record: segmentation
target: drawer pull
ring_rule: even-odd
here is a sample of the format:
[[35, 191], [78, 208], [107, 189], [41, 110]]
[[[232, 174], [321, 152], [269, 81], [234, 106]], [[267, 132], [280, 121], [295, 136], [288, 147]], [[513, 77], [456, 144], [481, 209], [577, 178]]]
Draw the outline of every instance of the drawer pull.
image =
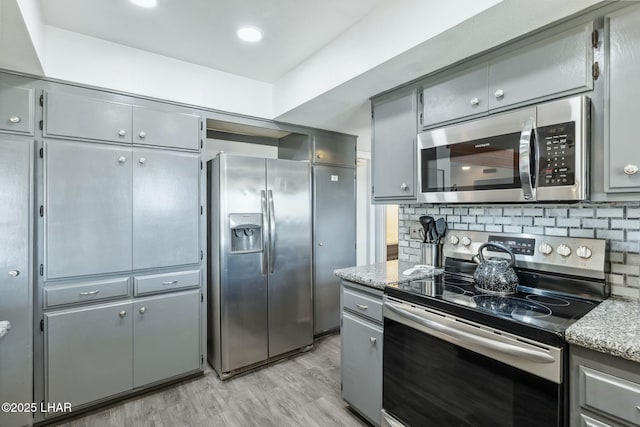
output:
[[627, 175], [634, 175], [638, 173], [639, 169], [640, 168], [636, 165], [632, 164], [627, 164], [623, 169], [624, 173]]
[[637, 408], [636, 409], [639, 411], [640, 411], [640, 405], [635, 407]]
[[367, 307], [369, 306], [361, 304], [357, 303], [355, 304], [357, 308], [363, 311], [365, 311], [369, 308]]
[[101, 291], [99, 290], [94, 290], [96, 291], [81, 292], [78, 294], [82, 296], [95, 295], [97, 294]]
[[172, 280], [174, 281], [170, 281], [162, 282], [162, 285], [165, 286], [176, 284], [178, 283], [178, 280]]
[[124, 318], [126, 315], [127, 314], [126, 311], [123, 310], [119, 312], [119, 316], [120, 318]]
[[21, 120], [21, 118], [17, 116], [11, 116], [9, 119], [10, 122], [13, 123], [19, 123]]
[[372, 345], [375, 345], [376, 341], [377, 341], [375, 337], [370, 337], [370, 341]]

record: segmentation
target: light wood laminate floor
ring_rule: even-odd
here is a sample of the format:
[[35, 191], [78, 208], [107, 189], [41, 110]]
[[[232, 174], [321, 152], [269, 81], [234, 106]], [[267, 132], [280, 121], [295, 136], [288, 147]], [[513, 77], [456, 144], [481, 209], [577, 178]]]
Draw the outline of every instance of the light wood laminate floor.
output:
[[139, 396], [58, 425], [67, 427], [134, 426], [146, 426], [163, 427], [192, 426], [303, 426], [307, 427], [348, 426], [363, 426], [368, 425], [350, 412], [340, 397], [340, 335], [333, 335], [316, 341], [314, 349], [309, 352], [224, 382], [220, 381], [214, 371], [209, 368], [204, 376], [147, 395]]

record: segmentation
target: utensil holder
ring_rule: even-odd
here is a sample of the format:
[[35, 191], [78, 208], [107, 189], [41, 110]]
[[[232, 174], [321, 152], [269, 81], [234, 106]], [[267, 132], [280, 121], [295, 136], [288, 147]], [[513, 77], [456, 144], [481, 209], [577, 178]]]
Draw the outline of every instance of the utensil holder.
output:
[[443, 264], [443, 243], [422, 243], [422, 256], [423, 264], [437, 268], [442, 268]]

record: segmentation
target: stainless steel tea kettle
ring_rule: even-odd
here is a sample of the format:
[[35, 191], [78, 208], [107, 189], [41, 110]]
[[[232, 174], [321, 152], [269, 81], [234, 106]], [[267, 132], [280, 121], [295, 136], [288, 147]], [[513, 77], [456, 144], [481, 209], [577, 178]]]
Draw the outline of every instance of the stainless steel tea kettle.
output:
[[[474, 273], [475, 287], [479, 291], [493, 294], [506, 295], [516, 293], [519, 282], [513, 267], [515, 263], [515, 254], [507, 247], [497, 243], [487, 242], [480, 246], [477, 254], [472, 257], [472, 260], [478, 264]], [[506, 260], [501, 258], [493, 258], [485, 259], [482, 253], [483, 249], [488, 247], [492, 247], [510, 254], [510, 260]]]

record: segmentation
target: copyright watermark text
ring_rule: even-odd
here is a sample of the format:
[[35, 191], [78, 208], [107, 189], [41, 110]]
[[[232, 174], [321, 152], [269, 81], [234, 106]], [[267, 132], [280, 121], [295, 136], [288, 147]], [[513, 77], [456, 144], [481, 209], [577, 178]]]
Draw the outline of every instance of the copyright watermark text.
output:
[[72, 412], [71, 403], [69, 402], [51, 402], [47, 403], [43, 402], [39, 403], [27, 402], [5, 402], [0, 405], [1, 412], [6, 413], [34, 413], [38, 412], [43, 413], [50, 413], [54, 412], [61, 413], [67, 413]]

